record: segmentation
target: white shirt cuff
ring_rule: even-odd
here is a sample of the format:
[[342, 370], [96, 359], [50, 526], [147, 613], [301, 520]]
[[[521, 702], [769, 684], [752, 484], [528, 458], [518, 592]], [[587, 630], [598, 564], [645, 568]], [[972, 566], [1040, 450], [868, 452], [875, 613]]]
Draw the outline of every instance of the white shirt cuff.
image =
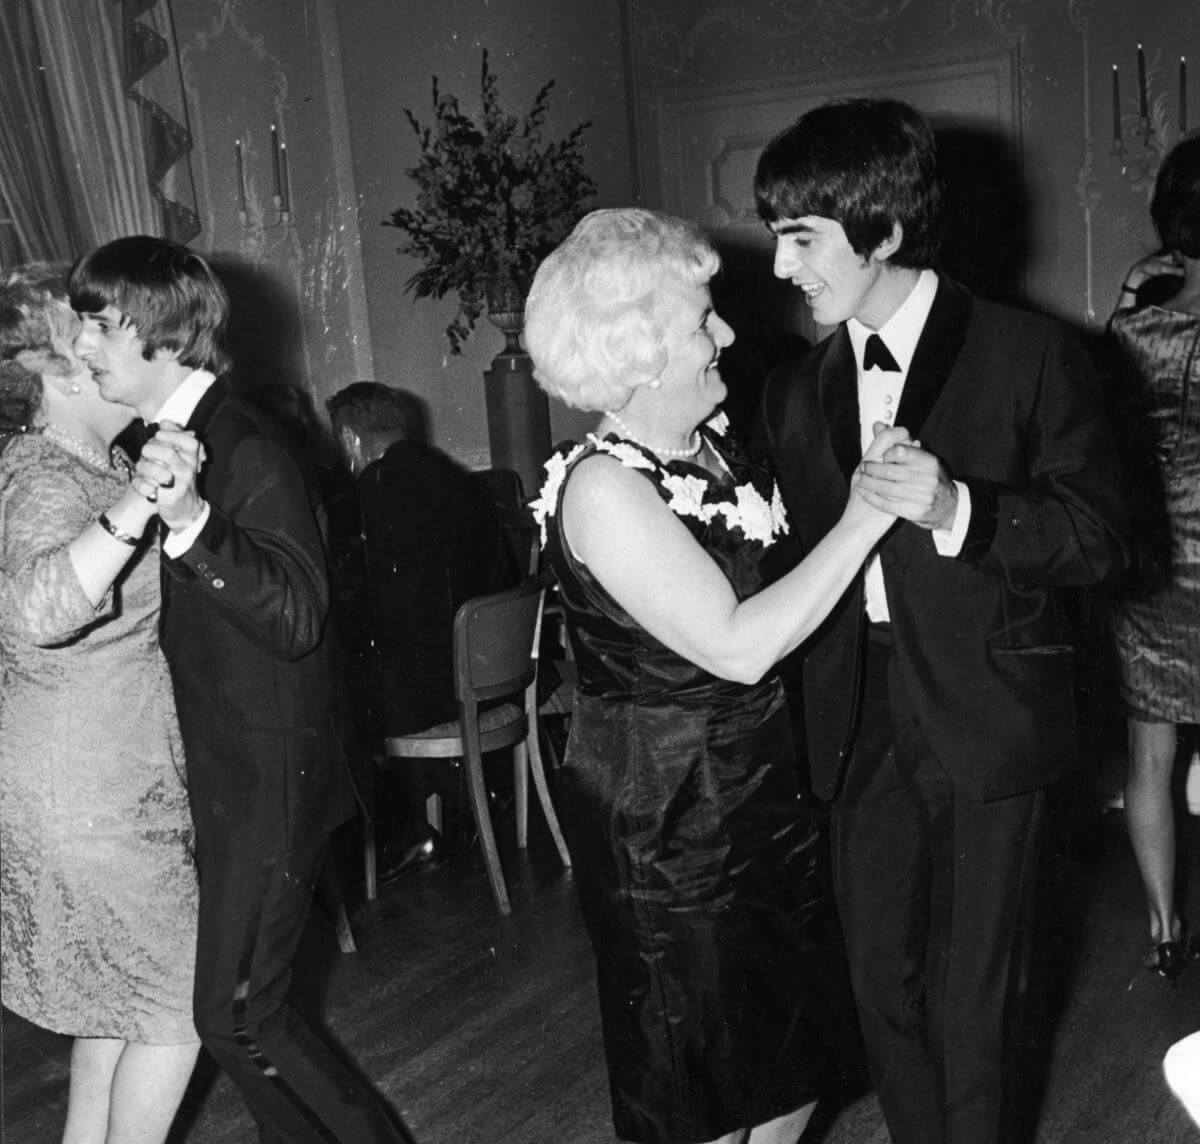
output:
[[955, 557], [960, 553], [969, 526], [971, 505], [970, 496], [967, 486], [962, 481], [955, 481], [954, 484], [958, 492], [956, 515], [950, 529], [933, 529], [932, 534], [936, 550], [942, 556]]
[[178, 532], [168, 532], [163, 542], [163, 552], [170, 558], [177, 558], [188, 551], [200, 533], [210, 516], [210, 505], [206, 500], [201, 511], [195, 520], [186, 528]]

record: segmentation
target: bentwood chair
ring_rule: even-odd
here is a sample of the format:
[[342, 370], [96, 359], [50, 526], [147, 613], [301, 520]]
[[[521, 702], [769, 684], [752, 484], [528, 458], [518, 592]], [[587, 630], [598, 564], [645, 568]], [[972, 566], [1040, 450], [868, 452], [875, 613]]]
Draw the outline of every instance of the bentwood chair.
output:
[[522, 576], [537, 575], [540, 555], [539, 530], [530, 511], [525, 504], [525, 495], [520, 475], [512, 469], [488, 469], [472, 474], [492, 502], [494, 514]]
[[[492, 891], [501, 914], [510, 914], [511, 908], [495, 839], [483, 769], [483, 756], [492, 751], [512, 747], [517, 840], [518, 848], [527, 847], [528, 819], [528, 780], [530, 772], [554, 843], [565, 867], [571, 863], [551, 800], [540, 750], [538, 728], [537, 671], [544, 586], [532, 578], [516, 588], [470, 599], [458, 608], [453, 627], [455, 688], [460, 718], [413, 734], [383, 739], [376, 753], [378, 761], [439, 758], [448, 760], [461, 759], [466, 772], [468, 792]], [[364, 859], [368, 901], [377, 897], [373, 806], [367, 806], [363, 815]]]

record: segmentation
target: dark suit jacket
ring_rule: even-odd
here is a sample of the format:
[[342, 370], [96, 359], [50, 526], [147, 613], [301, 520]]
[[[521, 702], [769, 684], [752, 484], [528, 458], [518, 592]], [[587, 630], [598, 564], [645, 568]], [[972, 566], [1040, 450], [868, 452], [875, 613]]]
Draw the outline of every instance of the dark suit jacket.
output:
[[456, 609], [467, 599], [514, 586], [519, 576], [486, 492], [474, 476], [436, 449], [402, 440], [391, 445], [382, 457], [362, 470], [358, 483], [365, 552], [365, 593], [360, 661], [365, 673], [368, 735], [405, 734], [458, 717], [454, 691], [452, 632]]
[[[959, 558], [938, 555], [930, 531], [901, 520], [879, 546], [895, 646], [911, 706], [931, 747], [958, 787], [984, 801], [1046, 786], [1074, 763], [1076, 753], [1072, 632], [1055, 589], [1099, 582], [1124, 568], [1126, 519], [1116, 455], [1091, 364], [1076, 336], [1051, 320], [972, 297], [966, 290], [942, 276], [904, 388], [896, 422], [942, 459], [951, 476], [967, 484], [972, 500], [971, 524]], [[759, 433], [776, 464], [784, 498], [805, 552], [835, 524], [848, 498], [850, 477], [861, 455], [855, 360], [844, 326], [800, 362], [774, 372], [765, 389]], [[865, 616], [861, 575], [814, 637], [801, 650], [805, 717], [814, 790], [827, 799], [836, 794], [856, 721]]]
[[186, 754], [191, 804], [199, 833], [211, 839], [237, 834], [239, 853], [279, 854], [297, 840], [310, 842], [349, 817], [354, 805], [331, 692], [337, 680], [335, 652], [325, 631], [329, 592], [322, 532], [323, 511], [309, 472], [265, 414], [234, 396], [226, 379], [217, 379], [188, 421], [208, 453], [198, 487], [212, 511], [196, 542], [178, 559], [164, 559], [161, 641], [171, 669]]

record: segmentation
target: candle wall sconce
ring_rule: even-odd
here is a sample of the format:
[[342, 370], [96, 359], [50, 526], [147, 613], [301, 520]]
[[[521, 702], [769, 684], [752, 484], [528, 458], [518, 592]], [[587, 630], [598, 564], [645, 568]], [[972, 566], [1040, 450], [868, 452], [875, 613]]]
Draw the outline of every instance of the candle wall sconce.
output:
[[292, 224], [290, 187], [290, 174], [286, 143], [281, 143], [277, 126], [270, 124], [273, 190], [270, 200], [274, 221], [267, 221], [268, 214], [266, 210], [256, 212], [257, 217], [251, 222], [251, 207], [258, 205], [252, 195], [248, 201], [247, 182], [245, 172], [245, 161], [241, 138], [235, 140], [235, 156], [239, 222], [243, 227], [252, 226], [256, 229], [290, 228]]
[[[1158, 168], [1168, 148], [1168, 138], [1182, 138], [1187, 130], [1187, 76], [1186, 57], [1180, 57], [1177, 96], [1177, 129], [1171, 122], [1169, 79], [1166, 70], [1159, 62], [1161, 53], [1157, 52], [1148, 70], [1143, 45], [1139, 43], [1136, 50], [1137, 116], [1123, 111], [1119, 66], [1114, 63], [1112, 67], [1112, 106], [1113, 128], [1111, 154], [1119, 160], [1121, 172], [1135, 187], [1148, 193], [1153, 187]], [[1126, 126], [1132, 119], [1132, 124], [1127, 132]], [[1126, 145], [1127, 134], [1132, 143]]]

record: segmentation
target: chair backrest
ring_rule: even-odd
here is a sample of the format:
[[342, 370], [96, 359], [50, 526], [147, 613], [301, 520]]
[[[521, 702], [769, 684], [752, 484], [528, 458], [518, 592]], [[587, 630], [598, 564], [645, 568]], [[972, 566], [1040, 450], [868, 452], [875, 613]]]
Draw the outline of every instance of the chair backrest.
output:
[[512, 469], [489, 469], [472, 474], [492, 500], [494, 513], [521, 577], [537, 574], [540, 555], [540, 534], [531, 512], [525, 506], [525, 497], [520, 475]]
[[460, 703], [467, 704], [517, 693], [529, 685], [536, 673], [535, 644], [539, 628], [544, 586], [531, 578], [515, 588], [470, 599], [459, 607], [454, 624], [455, 693]]
[[484, 488], [490, 498], [495, 504], [518, 508], [523, 506], [525, 497], [521, 476], [514, 470], [498, 468], [477, 471], [473, 474], [475, 478]]

